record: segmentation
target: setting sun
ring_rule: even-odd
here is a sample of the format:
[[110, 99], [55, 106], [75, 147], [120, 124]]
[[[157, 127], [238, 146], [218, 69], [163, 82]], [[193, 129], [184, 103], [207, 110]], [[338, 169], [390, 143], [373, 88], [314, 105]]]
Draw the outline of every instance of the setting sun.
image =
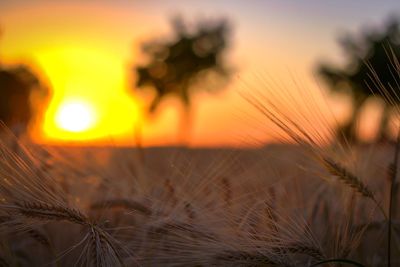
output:
[[43, 124], [45, 134], [44, 138], [47, 142], [51, 141], [56, 143], [60, 141], [81, 142], [81, 141], [95, 143], [117, 139], [118, 140], [132, 139], [135, 124], [139, 118], [139, 109], [137, 101], [125, 90], [124, 79], [124, 64], [116, 59], [110, 51], [83, 45], [71, 44], [68, 46], [36, 53], [36, 60], [41, 64], [53, 87], [56, 88], [49, 106], [46, 112]]
[[56, 115], [56, 122], [59, 127], [71, 132], [81, 132], [86, 130], [90, 128], [95, 122], [95, 115], [91, 107], [87, 103], [77, 102], [68, 103], [61, 105]]

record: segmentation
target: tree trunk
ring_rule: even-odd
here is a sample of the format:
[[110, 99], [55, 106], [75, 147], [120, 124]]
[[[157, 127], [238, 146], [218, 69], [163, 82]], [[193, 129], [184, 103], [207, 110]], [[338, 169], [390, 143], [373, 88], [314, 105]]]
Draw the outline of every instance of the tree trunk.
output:
[[390, 113], [391, 109], [389, 105], [385, 104], [381, 119], [380, 124], [378, 131], [377, 140], [379, 142], [387, 142], [391, 140], [388, 130], [388, 128], [390, 117]]
[[359, 142], [359, 140], [357, 132], [357, 123], [360, 116], [361, 110], [362, 107], [366, 99], [366, 97], [358, 95], [353, 96], [353, 111], [350, 120], [345, 124], [339, 127], [337, 131], [337, 136], [338, 140], [342, 143], [347, 143], [354, 144]]

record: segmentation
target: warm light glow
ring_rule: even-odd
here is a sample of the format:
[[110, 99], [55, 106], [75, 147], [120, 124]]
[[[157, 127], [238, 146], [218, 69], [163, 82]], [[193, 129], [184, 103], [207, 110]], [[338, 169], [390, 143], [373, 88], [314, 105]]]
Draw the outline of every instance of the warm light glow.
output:
[[51, 50], [46, 50], [36, 55], [36, 59], [41, 65], [55, 90], [43, 122], [43, 139], [47, 142], [57, 142], [61, 141], [102, 143], [116, 140], [120, 143], [124, 139], [131, 144], [134, 139], [134, 130], [139, 118], [139, 109], [137, 101], [126, 91], [124, 63], [120, 61], [109, 51], [81, 45], [62, 47]]
[[95, 122], [95, 117], [94, 113], [92, 109], [88, 104], [79, 102], [72, 102], [61, 105], [56, 115], [56, 121], [59, 127], [71, 132], [81, 132], [86, 130], [92, 126]]

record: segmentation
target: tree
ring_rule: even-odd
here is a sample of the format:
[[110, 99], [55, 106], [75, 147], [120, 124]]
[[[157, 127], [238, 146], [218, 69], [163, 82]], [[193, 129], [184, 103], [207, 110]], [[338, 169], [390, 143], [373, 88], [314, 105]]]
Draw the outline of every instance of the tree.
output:
[[18, 136], [20, 134], [26, 132], [28, 126], [34, 116], [34, 107], [32, 106], [31, 99], [32, 93], [35, 89], [40, 92], [44, 105], [44, 100], [48, 98], [49, 93], [46, 87], [41, 85], [36, 75], [26, 66], [21, 65], [11, 68], [5, 68], [0, 66], [0, 120]]
[[341, 68], [334, 67], [328, 64], [322, 64], [319, 68], [320, 75], [325, 79], [332, 90], [340, 91], [348, 89], [352, 95], [354, 106], [354, 111], [351, 120], [339, 130], [347, 138], [354, 141], [358, 139], [355, 133], [356, 122], [362, 106], [367, 98], [373, 95], [380, 97], [384, 100], [386, 104], [379, 132], [380, 139], [387, 139], [387, 128], [390, 112], [390, 107], [400, 102], [400, 65], [397, 63], [400, 58], [400, 28], [399, 21], [395, 18], [391, 18], [381, 30], [371, 29], [357, 37], [347, 34], [340, 40], [340, 44], [347, 58], [347, 65]]
[[[27, 66], [22, 64], [10, 67], [5, 67], [0, 63], [0, 122], [4, 123], [17, 137], [26, 132], [29, 125], [36, 115], [35, 112], [43, 109], [49, 98], [50, 94], [48, 88], [41, 83], [37, 75]], [[34, 95], [39, 97], [40, 101], [35, 103], [35, 105], [41, 105], [42, 107], [33, 106], [32, 99], [34, 93], [38, 93]], [[2, 33], [0, 28], [0, 38]], [[1, 133], [2, 127], [1, 126], [0, 131]]]
[[149, 58], [149, 62], [144, 66], [137, 67], [136, 70], [138, 77], [136, 85], [137, 88], [142, 88], [146, 86], [150, 86], [156, 91], [156, 95], [149, 107], [149, 112], [152, 113], [158, 108], [160, 102], [168, 95], [173, 95], [180, 98], [188, 112], [191, 102], [191, 91], [200, 87], [204, 88], [208, 87], [207, 79], [212, 74], [214, 79], [226, 80], [231, 72], [224, 63], [223, 58], [223, 54], [227, 47], [228, 42], [227, 40], [229, 29], [227, 21], [223, 20], [215, 23], [211, 23], [203, 21], [198, 24], [195, 31], [189, 31], [187, 26], [179, 16], [173, 20], [173, 29], [175, 33], [175, 40], [168, 42], [161, 42], [157, 40], [152, 40], [144, 44], [142, 48], [145, 55]]

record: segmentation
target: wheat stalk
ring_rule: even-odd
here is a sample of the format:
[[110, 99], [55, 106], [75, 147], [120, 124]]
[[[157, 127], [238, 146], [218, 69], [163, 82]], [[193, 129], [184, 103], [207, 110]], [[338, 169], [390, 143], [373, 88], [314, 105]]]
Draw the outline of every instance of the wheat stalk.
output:
[[90, 231], [91, 237], [89, 242], [89, 248], [91, 252], [92, 258], [92, 263], [96, 266], [102, 266], [106, 267], [119, 265], [120, 266], [124, 266], [124, 265], [117, 247], [115, 246], [113, 242], [105, 231], [95, 225], [90, 226]]
[[400, 130], [399, 128], [394, 155], [393, 162], [390, 164], [389, 169], [391, 173], [390, 178], [390, 183], [389, 204], [388, 226], [388, 255], [387, 253], [388, 267], [392, 266], [391, 265], [391, 244], [392, 234], [391, 236], [392, 230], [392, 212], [394, 211], [395, 205], [394, 201], [393, 201], [395, 194], [395, 189], [397, 174], [397, 170], [399, 157], [400, 147]]
[[355, 191], [365, 197], [370, 199], [374, 202], [381, 212], [386, 219], [387, 215], [383, 208], [380, 204], [376, 199], [373, 193], [359, 178], [349, 171], [349, 170], [339, 163], [332, 160], [326, 157], [321, 157], [322, 164], [327, 170], [331, 174], [339, 178], [340, 181], [349, 186]]
[[287, 251], [294, 254], [302, 254], [307, 255], [315, 259], [316, 260], [321, 260], [326, 259], [321, 251], [321, 250], [313, 246], [311, 246], [304, 244], [299, 243], [295, 243], [295, 244], [285, 246], [282, 250]]
[[[21, 214], [27, 217], [41, 220], [58, 221], [62, 220], [69, 221], [73, 223], [84, 225], [88, 225], [88, 218], [79, 211], [78, 210], [62, 206], [57, 206], [49, 204], [39, 203], [33, 203], [26, 202], [22, 203], [18, 203], [14, 208]], [[7, 208], [13, 208], [10, 206]]]
[[89, 207], [92, 209], [116, 208], [124, 208], [124, 209], [137, 211], [147, 216], [149, 216], [152, 214], [152, 210], [148, 207], [137, 201], [126, 199], [109, 199], [111, 200], [107, 200], [99, 201], [94, 203]]
[[218, 261], [228, 261], [230, 265], [240, 264], [240, 266], [285, 266], [277, 262], [266, 255], [262, 254], [258, 252], [254, 253], [249, 253], [245, 252], [238, 250], [240, 251], [226, 251], [222, 253], [216, 255], [215, 258]]

